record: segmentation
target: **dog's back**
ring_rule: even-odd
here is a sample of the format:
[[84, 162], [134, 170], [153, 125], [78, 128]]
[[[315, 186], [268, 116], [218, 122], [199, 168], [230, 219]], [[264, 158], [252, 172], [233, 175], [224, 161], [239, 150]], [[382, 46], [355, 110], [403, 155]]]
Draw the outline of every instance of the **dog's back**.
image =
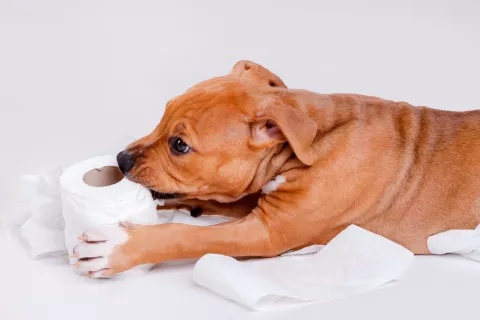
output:
[[391, 202], [385, 206], [385, 212], [369, 222], [377, 227], [381, 225], [385, 226], [385, 233], [389, 238], [406, 245], [418, 253], [427, 253], [426, 238], [431, 235], [452, 229], [475, 228], [480, 222], [480, 111], [458, 112], [444, 111], [422, 107], [413, 107], [405, 103], [394, 103], [392, 109], [393, 117], [384, 121], [392, 125], [386, 128], [390, 133], [390, 137], [395, 141], [398, 160], [396, 180], [390, 185], [395, 185]]

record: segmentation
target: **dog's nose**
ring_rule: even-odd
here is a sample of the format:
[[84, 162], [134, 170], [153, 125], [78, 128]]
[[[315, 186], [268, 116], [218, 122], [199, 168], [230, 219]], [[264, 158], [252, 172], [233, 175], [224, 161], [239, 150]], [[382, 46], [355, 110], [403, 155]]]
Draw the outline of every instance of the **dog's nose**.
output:
[[132, 154], [125, 150], [119, 153], [118, 152], [117, 159], [118, 165], [122, 173], [125, 175], [133, 168], [135, 164], [135, 160]]

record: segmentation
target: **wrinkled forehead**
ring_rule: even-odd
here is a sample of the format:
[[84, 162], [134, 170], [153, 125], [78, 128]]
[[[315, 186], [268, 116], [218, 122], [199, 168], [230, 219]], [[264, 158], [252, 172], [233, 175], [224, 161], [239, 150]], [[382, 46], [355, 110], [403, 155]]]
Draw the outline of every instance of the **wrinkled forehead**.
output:
[[225, 138], [222, 140], [238, 139], [240, 135], [244, 135], [244, 128], [252, 112], [254, 103], [252, 98], [243, 84], [227, 77], [220, 77], [203, 82], [196, 85], [188, 90], [183, 94], [170, 101], [165, 112], [164, 118], [162, 122], [165, 122], [164, 130], [171, 131], [175, 131], [177, 127], [184, 128], [194, 135], [203, 139], [209, 139], [213, 140], [220, 135]]
[[199, 108], [203, 109], [215, 105], [219, 105], [230, 106], [234, 105], [238, 107], [244, 107], [251, 98], [247, 90], [247, 87], [239, 79], [228, 76], [219, 77], [198, 83], [189, 89], [183, 94], [173, 99], [167, 107], [167, 109], [190, 108]]

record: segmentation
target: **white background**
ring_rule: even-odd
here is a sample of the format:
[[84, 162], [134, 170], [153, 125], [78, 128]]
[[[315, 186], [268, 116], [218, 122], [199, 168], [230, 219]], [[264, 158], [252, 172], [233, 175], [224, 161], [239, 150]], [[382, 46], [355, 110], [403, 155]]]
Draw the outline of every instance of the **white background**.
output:
[[[200, 80], [227, 73], [237, 60], [248, 59], [262, 64], [280, 76], [289, 87], [325, 92], [349, 92], [367, 94], [443, 109], [460, 110], [480, 108], [480, 2], [475, 0], [438, 1], [306, 1], [232, 1], [88, 0], [77, 1], [69, 0], [0, 0], [0, 214], [13, 213], [9, 208], [15, 193], [14, 185], [20, 174], [49, 171], [59, 164], [65, 166], [93, 156], [118, 152], [127, 143], [151, 130], [161, 118], [166, 101]], [[193, 286], [190, 279], [191, 265], [163, 268], [144, 278], [129, 282], [90, 282], [71, 274], [61, 261], [30, 261], [25, 253], [7, 242], [4, 232], [0, 230], [0, 293], [5, 304], [0, 304], [0, 319], [54, 319], [65, 317], [70, 319], [197, 318], [221, 319], [254, 317], [289, 318], [298, 317], [315, 319], [329, 317], [344, 319], [356, 317], [374, 319], [436, 318], [441, 319], [473, 315], [477, 310], [480, 282], [480, 265], [457, 258], [417, 258], [405, 280], [396, 286], [358, 297], [311, 305], [275, 313], [252, 313]]]

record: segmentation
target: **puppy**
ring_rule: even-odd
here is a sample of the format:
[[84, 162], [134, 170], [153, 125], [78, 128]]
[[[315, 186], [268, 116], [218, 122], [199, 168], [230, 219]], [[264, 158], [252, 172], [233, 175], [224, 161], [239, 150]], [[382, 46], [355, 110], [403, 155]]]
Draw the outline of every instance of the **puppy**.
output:
[[178, 224], [147, 226], [124, 224], [117, 228], [86, 231], [81, 237], [79, 266], [89, 275], [95, 277], [109, 277], [140, 264], [199, 257], [207, 253], [217, 253], [236, 257], [245, 256], [273, 257], [289, 250], [316, 244], [325, 244], [350, 224], [354, 224], [397, 242], [417, 254], [429, 254], [426, 239], [431, 235], [451, 229], [472, 229], [480, 223], [480, 111], [448, 112], [367, 96], [348, 94], [320, 94], [303, 90], [288, 89], [281, 79], [263, 67], [250, 61], [239, 61], [228, 75], [201, 82], [169, 102], [162, 120], [152, 133], [130, 145], [118, 155], [119, 166], [127, 178], [151, 189], [155, 197], [169, 200], [163, 209], [189, 209], [194, 216], [201, 214], [223, 214], [236, 219], [219, 225], [202, 227]]

